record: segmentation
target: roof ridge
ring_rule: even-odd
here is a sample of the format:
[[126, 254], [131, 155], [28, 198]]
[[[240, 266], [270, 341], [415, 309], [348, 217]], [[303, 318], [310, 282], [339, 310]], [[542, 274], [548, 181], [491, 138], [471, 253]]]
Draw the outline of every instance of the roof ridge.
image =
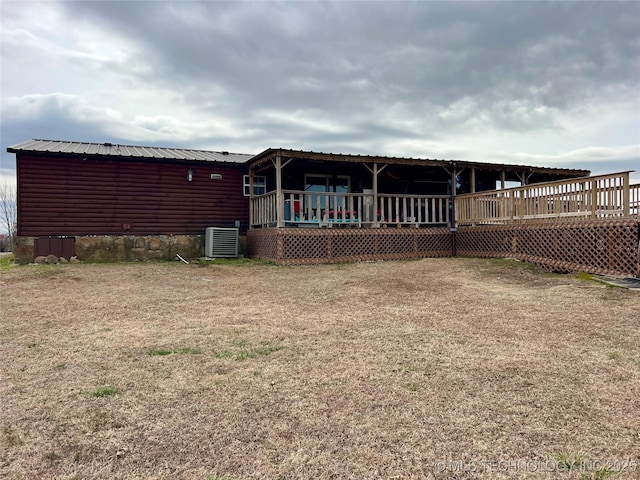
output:
[[231, 155], [248, 155], [255, 156], [255, 154], [250, 154], [237, 152], [233, 152], [224, 149], [218, 150], [213, 150], [198, 148], [174, 147], [170, 146], [150, 145], [140, 145], [119, 143], [107, 142], [80, 141], [76, 140], [60, 140], [50, 139], [34, 138], [30, 140], [32, 141], [57, 143], [74, 144], [91, 145], [106, 146], [116, 146], [134, 148], [141, 148], [164, 149], [185, 151], [202, 152], [218, 153], [222, 154], [226, 152]]
[[28, 152], [51, 155], [57, 154], [66, 155], [101, 157], [121, 157], [176, 161], [183, 161], [229, 163], [239, 164], [247, 161], [256, 155], [235, 152], [231, 153], [225, 150], [215, 150], [193, 149], [174, 147], [130, 145], [108, 142], [86, 142], [59, 140], [32, 139], [7, 147], [7, 151], [11, 153]]

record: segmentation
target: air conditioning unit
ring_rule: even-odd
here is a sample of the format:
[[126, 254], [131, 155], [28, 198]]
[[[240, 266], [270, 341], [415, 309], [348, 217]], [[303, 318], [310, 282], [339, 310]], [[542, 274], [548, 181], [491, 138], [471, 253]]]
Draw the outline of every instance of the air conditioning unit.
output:
[[238, 258], [238, 242], [239, 230], [235, 228], [207, 227], [205, 234], [205, 256], [209, 258]]

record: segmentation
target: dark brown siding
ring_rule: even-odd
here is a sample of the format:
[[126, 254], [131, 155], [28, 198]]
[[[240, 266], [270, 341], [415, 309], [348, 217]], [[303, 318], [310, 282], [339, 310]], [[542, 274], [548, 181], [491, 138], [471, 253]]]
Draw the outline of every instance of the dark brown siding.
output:
[[[202, 234], [207, 226], [233, 226], [236, 220], [241, 220], [241, 230], [245, 232], [248, 222], [248, 199], [242, 195], [242, 176], [245, 172], [242, 166], [161, 163], [132, 160], [90, 159], [55, 157], [45, 157], [17, 154], [19, 214], [18, 235], [31, 236], [126, 234]], [[193, 173], [193, 181], [189, 182], [186, 175], [190, 168]], [[221, 180], [210, 179], [213, 173], [223, 175]]]

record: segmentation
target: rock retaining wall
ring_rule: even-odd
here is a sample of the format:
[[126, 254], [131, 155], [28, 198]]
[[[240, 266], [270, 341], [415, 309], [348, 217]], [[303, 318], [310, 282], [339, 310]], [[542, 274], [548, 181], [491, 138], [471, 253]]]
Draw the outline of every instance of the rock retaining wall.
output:
[[[95, 262], [139, 261], [152, 260], [172, 260], [178, 254], [187, 260], [204, 256], [204, 235], [160, 235], [138, 236], [105, 236], [75, 236], [75, 255], [80, 261]], [[37, 237], [18, 237], [14, 251], [16, 263], [30, 263], [34, 261], [34, 241]], [[54, 254], [57, 252], [48, 252]]]

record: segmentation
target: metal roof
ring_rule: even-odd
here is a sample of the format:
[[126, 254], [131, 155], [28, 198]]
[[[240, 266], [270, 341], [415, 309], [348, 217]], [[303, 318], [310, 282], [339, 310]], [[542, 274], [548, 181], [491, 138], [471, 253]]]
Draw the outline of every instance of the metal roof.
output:
[[102, 156], [111, 156], [157, 160], [192, 161], [233, 163], [240, 164], [245, 163], [255, 167], [267, 162], [277, 153], [290, 158], [324, 161], [351, 162], [375, 162], [395, 164], [470, 167], [488, 170], [504, 170], [575, 176], [589, 176], [590, 170], [549, 167], [539, 167], [524, 165], [437, 159], [396, 157], [369, 155], [339, 154], [277, 148], [270, 148], [256, 155], [203, 150], [113, 144], [108, 142], [98, 143], [33, 139], [8, 147], [7, 151], [12, 153], [25, 152], [35, 152], [39, 153]]
[[267, 163], [275, 154], [280, 154], [284, 158], [291, 158], [322, 161], [347, 162], [372, 162], [421, 166], [425, 165], [446, 167], [451, 166], [470, 168], [472, 167], [485, 170], [504, 170], [522, 172], [531, 172], [539, 174], [562, 175], [577, 177], [590, 175], [590, 170], [556, 167], [541, 167], [525, 165], [470, 161], [403, 157], [395, 157], [375, 155], [365, 155], [317, 152], [282, 148], [270, 148], [250, 158], [249, 165], [255, 167]]
[[253, 155], [226, 152], [162, 147], [138, 146], [114, 144], [108, 142], [102, 143], [79, 142], [54, 140], [33, 139], [8, 147], [7, 151], [12, 153], [25, 152], [50, 153], [99, 156], [110, 156], [165, 160], [193, 161], [212, 162], [243, 163], [250, 159]]

